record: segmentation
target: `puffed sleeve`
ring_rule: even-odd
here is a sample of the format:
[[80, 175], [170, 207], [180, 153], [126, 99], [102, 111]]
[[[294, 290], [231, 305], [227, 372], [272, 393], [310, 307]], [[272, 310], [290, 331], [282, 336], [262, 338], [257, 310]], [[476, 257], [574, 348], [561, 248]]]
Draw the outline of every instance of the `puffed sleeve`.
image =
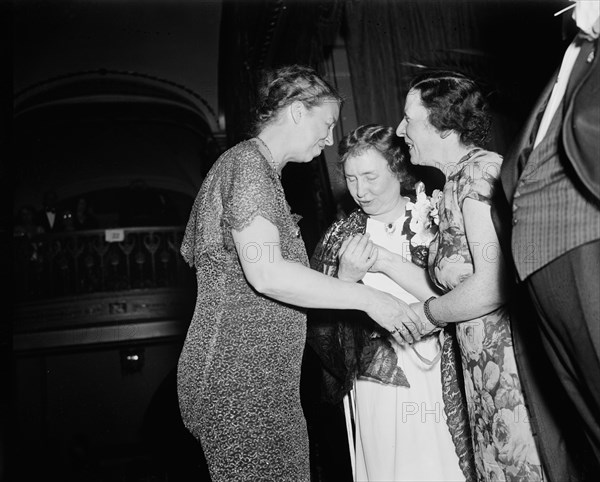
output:
[[459, 207], [462, 208], [465, 199], [472, 199], [490, 205], [494, 196], [494, 190], [498, 184], [497, 180], [499, 177], [502, 159], [498, 154], [487, 151], [483, 151], [475, 156], [462, 167], [457, 180], [457, 194]]
[[[203, 258], [207, 257], [218, 263], [226, 263], [234, 246], [230, 229], [240, 230], [249, 225], [256, 216], [260, 215], [277, 225], [281, 210], [281, 199], [286, 199], [275, 172], [268, 164], [251, 141], [244, 141], [222, 154], [208, 173], [194, 202], [186, 228], [181, 247], [181, 253], [185, 261], [191, 266], [199, 266]], [[278, 188], [281, 191], [277, 197]]]
[[229, 175], [222, 191], [223, 219], [223, 229], [229, 229], [242, 230], [250, 224], [256, 216], [261, 216], [277, 226], [280, 224], [281, 198], [279, 191], [281, 187], [275, 172], [256, 149], [250, 149], [233, 161], [229, 170]]

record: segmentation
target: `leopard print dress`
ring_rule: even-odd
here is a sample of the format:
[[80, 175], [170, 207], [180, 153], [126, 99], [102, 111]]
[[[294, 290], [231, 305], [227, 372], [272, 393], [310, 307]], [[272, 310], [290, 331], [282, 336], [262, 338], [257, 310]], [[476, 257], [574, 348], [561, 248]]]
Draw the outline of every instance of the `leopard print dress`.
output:
[[195, 309], [179, 360], [177, 378], [180, 410], [185, 426], [201, 442], [213, 482], [239, 480], [310, 481], [309, 448], [306, 424], [301, 405], [299, 389], [302, 359], [306, 336], [306, 311], [264, 297], [254, 290], [244, 276], [238, 254], [251, 261], [271, 254], [272, 246], [262, 246], [256, 243], [235, 247], [231, 229], [240, 230], [249, 225], [256, 216], [262, 216], [278, 227], [283, 258], [308, 266], [308, 259], [298, 226], [298, 217], [290, 212], [279, 177], [260, 152], [254, 140], [244, 141], [225, 152], [210, 170], [194, 203], [181, 247], [183, 258], [196, 269], [197, 297]]

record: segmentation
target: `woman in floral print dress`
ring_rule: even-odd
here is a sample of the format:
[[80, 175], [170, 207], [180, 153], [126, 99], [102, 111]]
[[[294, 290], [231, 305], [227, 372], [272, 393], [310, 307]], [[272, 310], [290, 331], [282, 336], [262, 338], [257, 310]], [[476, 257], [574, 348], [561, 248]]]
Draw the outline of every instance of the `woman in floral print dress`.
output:
[[464, 379], [478, 480], [487, 481], [519, 480], [530, 481], [544, 480], [544, 474], [531, 428], [516, 365], [511, 335], [510, 317], [506, 307], [507, 293], [506, 270], [491, 218], [490, 207], [502, 160], [500, 155], [483, 149], [491, 122], [484, 97], [474, 82], [458, 73], [440, 71], [426, 73], [413, 79], [405, 104], [405, 115], [396, 132], [408, 143], [412, 164], [432, 166], [442, 171], [446, 179], [439, 207], [439, 236], [430, 246], [429, 275], [444, 295], [411, 305], [421, 316], [425, 333], [441, 329], [451, 332], [455, 330], [461, 353]]

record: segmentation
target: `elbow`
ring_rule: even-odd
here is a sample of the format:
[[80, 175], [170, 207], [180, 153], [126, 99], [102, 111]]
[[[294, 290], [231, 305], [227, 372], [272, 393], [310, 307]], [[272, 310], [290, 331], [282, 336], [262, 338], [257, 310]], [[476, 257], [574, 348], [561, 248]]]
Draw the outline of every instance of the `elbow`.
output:
[[247, 280], [254, 290], [263, 295], [268, 295], [272, 289], [272, 285], [269, 281], [268, 277], [260, 275], [255, 275], [253, 276], [247, 276]]
[[270, 269], [259, 268], [246, 273], [246, 279], [255, 291], [265, 296], [271, 297], [278, 292], [277, 288], [281, 283], [277, 282], [277, 277]]
[[273, 297], [276, 291], [274, 284], [265, 279], [258, 280], [254, 283], [250, 283], [255, 290], [262, 295], [269, 297]]
[[485, 289], [480, 290], [480, 298], [482, 307], [484, 307], [487, 313], [494, 311], [507, 303], [509, 296], [510, 287], [508, 281], [505, 271], [496, 264], [496, 268], [487, 272], [482, 270], [476, 271], [477, 282]]
[[494, 311], [498, 309], [504, 305], [506, 301], [504, 298], [497, 296], [499, 297], [494, 297], [488, 300], [487, 304], [485, 307], [486, 314]]
[[481, 300], [481, 311], [485, 313], [482, 314], [487, 314], [492, 312], [498, 309], [504, 305], [507, 301], [506, 293], [502, 288], [502, 286], [490, 286], [490, 289], [486, 290], [486, 294], [480, 298]]

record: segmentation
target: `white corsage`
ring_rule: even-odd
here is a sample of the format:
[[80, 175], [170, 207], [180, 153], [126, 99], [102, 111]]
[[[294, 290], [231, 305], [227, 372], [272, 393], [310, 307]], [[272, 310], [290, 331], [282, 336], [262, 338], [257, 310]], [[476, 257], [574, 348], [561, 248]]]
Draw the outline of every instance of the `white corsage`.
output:
[[406, 209], [411, 211], [411, 215], [406, 234], [410, 242], [410, 246], [411, 256], [414, 263], [422, 267], [426, 267], [429, 247], [431, 243], [435, 238], [438, 232], [439, 226], [439, 217], [438, 206], [442, 196], [442, 192], [438, 189], [434, 190], [431, 196], [427, 196], [424, 183], [420, 181], [415, 184], [416, 198], [415, 202], [409, 202]]

